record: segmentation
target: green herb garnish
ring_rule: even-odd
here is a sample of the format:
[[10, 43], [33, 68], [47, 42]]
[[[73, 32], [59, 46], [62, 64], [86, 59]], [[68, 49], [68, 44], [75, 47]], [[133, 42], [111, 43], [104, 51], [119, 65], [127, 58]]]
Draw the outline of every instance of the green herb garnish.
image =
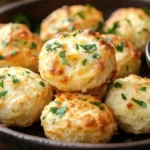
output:
[[125, 20], [132, 28], [132, 26], [131, 19], [130, 21], [127, 17]]
[[11, 54], [11, 56], [15, 56], [17, 53], [17, 51], [13, 51]]
[[84, 11], [80, 11], [78, 13], [77, 11], [77, 15], [82, 19], [85, 19], [85, 16]]
[[7, 40], [3, 40], [2, 43], [3, 48], [4, 47], [8, 46], [9, 42]]
[[4, 97], [7, 93], [9, 91], [4, 91], [0, 92], [0, 98]]
[[117, 51], [122, 52], [123, 52], [124, 46], [125, 48], [125, 44], [126, 43], [122, 42], [120, 44], [115, 46], [117, 50]]
[[59, 116], [60, 118], [63, 117], [67, 110], [68, 109], [67, 106], [63, 106], [65, 107], [59, 107], [61, 108], [55, 107], [51, 107], [49, 111]]
[[96, 50], [97, 50], [97, 48], [96, 44], [89, 44], [87, 45], [80, 45], [85, 51], [87, 53], [91, 53]]
[[4, 82], [3, 79], [0, 83], [0, 87], [4, 88]]
[[133, 101], [142, 107], [145, 108], [147, 107], [147, 104], [143, 101], [136, 99], [132, 98]]
[[66, 58], [65, 54], [66, 52], [66, 50], [64, 50], [60, 52], [59, 56], [62, 58]]
[[70, 34], [66, 32], [66, 33], [61, 34], [65, 37], [66, 37]]
[[140, 91], [146, 91], [147, 90], [146, 87], [142, 87], [141, 86]]
[[91, 56], [95, 59], [97, 59], [101, 56], [100, 55], [96, 53]]
[[37, 48], [37, 44], [34, 42], [32, 42], [29, 48], [32, 49], [36, 49]]
[[80, 45], [76, 44], [76, 50], [79, 50], [79, 46]]
[[40, 81], [39, 84], [43, 87], [45, 87], [45, 85], [43, 81]]
[[0, 56], [0, 60], [4, 60], [5, 58], [5, 56]]
[[87, 59], [85, 59], [82, 61], [82, 65], [85, 66], [87, 62]]
[[114, 22], [113, 27], [112, 28], [108, 28], [107, 33], [117, 34], [116, 33], [116, 31], [119, 26], [119, 22]]
[[15, 77], [13, 77], [13, 83], [16, 84], [21, 81], [19, 80], [21, 79], [19, 79]]
[[89, 102], [92, 104], [100, 108], [100, 110], [105, 110], [105, 108], [100, 106], [102, 103], [100, 102]]
[[103, 20], [102, 22], [101, 20], [98, 24], [98, 26], [96, 30], [94, 31], [101, 32], [102, 31], [104, 24]]
[[125, 95], [122, 93], [121, 95], [122, 99], [126, 100], [127, 99]]
[[52, 125], [54, 125], [56, 120], [56, 118], [53, 118], [52, 121]]
[[121, 88], [122, 86], [122, 84], [118, 82], [116, 82], [113, 86], [116, 88]]
[[4, 79], [6, 77], [4, 76], [0, 76], [0, 79]]

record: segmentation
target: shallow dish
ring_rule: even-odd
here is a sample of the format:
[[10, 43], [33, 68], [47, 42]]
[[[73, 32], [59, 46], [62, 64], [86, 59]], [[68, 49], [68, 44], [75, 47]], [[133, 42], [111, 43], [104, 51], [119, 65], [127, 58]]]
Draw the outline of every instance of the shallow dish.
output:
[[[122, 131], [118, 134], [114, 136], [111, 143], [101, 144], [74, 143], [70, 143], [60, 142], [49, 140], [45, 138], [42, 127], [40, 127], [40, 123], [37, 123], [32, 126], [28, 128], [23, 129], [19, 128], [15, 129], [9, 129], [3, 126], [0, 126], [0, 149], [5, 150], [28, 150], [32, 149], [41, 150], [64, 150], [68, 149], [77, 150], [83, 149], [82, 150], [90, 149], [109, 150], [117, 149], [120, 150], [120, 149], [124, 150], [143, 149], [150, 149], [150, 134], [135, 136], [137, 135], [127, 134]], [[0, 23], [6, 23], [11, 21], [15, 14], [20, 13], [26, 15], [30, 20], [32, 25], [31, 28], [34, 29], [36, 24], [38, 23], [51, 12], [56, 9], [64, 5], [86, 4], [88, 3], [93, 5], [104, 12], [105, 20], [109, 16], [111, 12], [118, 8], [123, 7], [127, 7], [131, 6], [138, 7], [150, 7], [150, 0], [105, 0], [101, 1], [97, 0], [84, 0], [80, 1], [80, 0], [73, 1], [67, 0], [59, 1], [37, 0], [25, 0], [27, 1], [22, 1], [11, 4], [4, 7], [0, 9]], [[149, 70], [145, 58], [143, 58], [141, 68], [141, 76], [150, 77]]]

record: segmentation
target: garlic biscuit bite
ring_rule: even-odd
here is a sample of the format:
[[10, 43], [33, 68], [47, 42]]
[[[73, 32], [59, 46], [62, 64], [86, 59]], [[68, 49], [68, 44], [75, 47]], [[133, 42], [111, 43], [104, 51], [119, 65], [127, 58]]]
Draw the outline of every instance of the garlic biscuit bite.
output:
[[107, 108], [107, 106], [100, 101], [99, 98], [89, 95], [83, 95], [74, 93], [61, 93], [56, 95], [55, 100], [50, 102], [44, 109], [42, 112], [41, 119], [41, 124], [47, 137], [51, 139], [51, 140], [55, 140], [69, 142], [76, 142], [97, 143], [101, 142], [99, 143], [109, 142], [117, 130], [117, 125], [113, 117], [113, 115], [111, 111]]
[[119, 78], [125, 77], [131, 74], [139, 74], [141, 62], [141, 53], [137, 50], [135, 46], [126, 40], [121, 37], [111, 34], [105, 34], [103, 35], [102, 35], [108, 42], [114, 46], [116, 53], [116, 73], [114, 77], [114, 79]]
[[27, 69], [20, 67], [3, 67], [5, 68], [0, 68], [0, 122], [1, 124], [5, 124], [6, 126], [21, 127], [27, 127], [31, 125], [35, 122], [39, 120], [42, 110], [44, 107], [46, 105], [51, 101], [52, 97], [52, 90], [50, 86], [40, 77], [40, 75], [33, 72]]
[[50, 83], [55, 89], [61, 91], [80, 92], [84, 93], [87, 92], [91, 92], [91, 91], [95, 92], [95, 90], [101, 91], [107, 84], [112, 78], [115, 72], [116, 67], [115, 52], [114, 47], [107, 43], [107, 42], [99, 33], [88, 29], [89, 30], [80, 30], [70, 33], [61, 33], [45, 43], [40, 53], [39, 58], [39, 70], [41, 75], [43, 79]]
[[150, 133], [150, 79], [144, 78], [135, 75], [131, 75], [125, 78], [122, 78], [115, 80], [110, 89], [106, 98], [105, 104], [113, 111], [115, 118], [119, 125], [122, 129], [129, 133], [140, 134], [146, 133]]
[[31, 69], [33, 71], [38, 72], [38, 56], [40, 51], [42, 47], [42, 42], [38, 36], [32, 33], [31, 32], [26, 25], [13, 23], [9, 23], [4, 25], [0, 28], [0, 67], [15, 66], [20, 66], [22, 67]]
[[83, 6], [85, 5], [75, 5], [73, 6], [64, 6], [52, 12], [48, 17], [44, 19], [41, 25], [41, 30], [40, 35], [42, 40], [44, 41], [48, 40], [54, 36], [52, 35], [54, 35], [59, 32], [70, 32], [81, 29], [89, 29], [89, 28], [97, 31], [101, 31], [103, 27], [103, 16], [102, 12], [98, 10], [94, 7], [89, 5]]
[[136, 46], [139, 51], [143, 54], [145, 53], [145, 48], [146, 44], [150, 38], [150, 15], [147, 10], [145, 7], [145, 9], [137, 8], [133, 8], [129, 7], [131, 8], [122, 8], [115, 11], [106, 22], [106, 27], [105, 25], [104, 31], [107, 33], [112, 33], [121, 36], [129, 41], [134, 45]]

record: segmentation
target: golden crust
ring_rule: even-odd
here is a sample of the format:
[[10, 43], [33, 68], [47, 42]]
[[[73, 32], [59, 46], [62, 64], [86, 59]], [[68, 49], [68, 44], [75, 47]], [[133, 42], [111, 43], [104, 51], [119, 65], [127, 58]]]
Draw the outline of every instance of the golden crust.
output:
[[114, 33], [121, 36], [129, 41], [134, 45], [136, 46], [139, 51], [143, 54], [144, 54], [145, 50], [145, 46], [147, 42], [150, 38], [150, 16], [145, 13], [141, 8], [134, 8], [130, 7], [132, 8], [123, 8], [116, 10], [106, 22], [106, 27], [105, 25], [104, 31], [108, 33], [112, 32], [112, 30], [111, 30], [117, 21], [117, 26], [113, 33]]
[[34, 34], [32, 34], [28, 27], [22, 24], [16, 24], [10, 23], [2, 26], [0, 29], [0, 67], [15, 66], [19, 66], [30, 69], [33, 71], [38, 72], [38, 56], [43, 44], [42, 43], [42, 42], [38, 36]]
[[59, 32], [70, 31], [82, 29], [88, 29], [88, 28], [97, 30], [96, 29], [100, 30], [102, 28], [103, 16], [102, 12], [91, 6], [76, 5], [74, 6], [63, 6], [63, 7], [58, 9], [51, 13], [48, 17], [44, 19], [41, 25], [41, 30], [40, 35], [42, 40], [48, 40], [54, 35]]
[[141, 55], [138, 51], [135, 46], [134, 46], [129, 42], [121, 37], [111, 34], [105, 34], [103, 35], [102, 35], [108, 42], [114, 46], [116, 54], [116, 73], [114, 77], [114, 79], [118, 78], [122, 78], [127, 76], [131, 74], [139, 74], [141, 62]]
[[[75, 93], [59, 93], [61, 94], [57, 94], [55, 100], [49, 103], [44, 109], [41, 116], [41, 123], [44, 129], [44, 131], [47, 137], [53, 140], [56, 140], [70, 142], [85, 142], [92, 143], [105, 142], [109, 142], [111, 139], [113, 135], [117, 130], [117, 125], [113, 117], [113, 115], [111, 111], [99, 100], [99, 98], [89, 95], [83, 95]], [[54, 108], [57, 108], [57, 111], [59, 108], [59, 112], [62, 108], [66, 110], [63, 114], [63, 115], [59, 113], [58, 112], [50, 111]]]
[[41, 112], [44, 107], [44, 106], [48, 104], [52, 98], [52, 90], [49, 84], [48, 84], [37, 74], [27, 69], [19, 67], [6, 67], [4, 68], [0, 68], [0, 123], [4, 124], [7, 126], [27, 127], [33, 124], [34, 122], [39, 120], [41, 113]]
[[[45, 43], [39, 56], [39, 70], [42, 78], [49, 82], [54, 88], [60, 91], [64, 91], [81, 92], [83, 93], [88, 92], [95, 91], [95, 89], [103, 89], [108, 83], [111, 79], [114, 74], [116, 67], [115, 52], [113, 46], [107, 43], [106, 40], [97, 33], [91, 30], [82, 30], [71, 33], [67, 33], [68, 35], [64, 37], [64, 33], [61, 33], [54, 38]], [[91, 48], [87, 48], [91, 46]], [[76, 34], [76, 36], [73, 35]]]
[[[150, 133], [150, 110], [149, 112], [150, 104], [150, 79], [144, 78], [135, 75], [131, 75], [125, 78], [122, 78], [115, 80], [109, 91], [105, 101], [105, 103], [113, 112], [117, 122], [122, 129], [129, 133], [140, 134], [146, 133]], [[119, 83], [121, 86], [116, 85]]]

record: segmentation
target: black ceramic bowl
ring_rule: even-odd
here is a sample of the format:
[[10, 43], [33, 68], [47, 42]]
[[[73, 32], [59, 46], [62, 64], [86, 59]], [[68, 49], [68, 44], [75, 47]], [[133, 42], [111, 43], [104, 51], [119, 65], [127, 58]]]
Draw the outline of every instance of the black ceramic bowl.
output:
[[[103, 144], [98, 144], [76, 143], [71, 143], [59, 142], [46, 139], [44, 135], [43, 130], [40, 126], [40, 123], [37, 123], [32, 126], [28, 128], [22, 129], [18, 128], [14, 129], [9, 129], [0, 125], [0, 150], [82, 150], [92, 149], [107, 150], [115, 150], [113, 149], [121, 150], [119, 149], [126, 150], [135, 150], [133, 149], [139, 150], [143, 149], [144, 150], [150, 150], [150, 134], [142, 135], [138, 135], [127, 134], [120, 130], [119, 134], [114, 136], [111, 143]], [[99, 9], [103, 11], [105, 16], [105, 19], [109, 16], [111, 12], [118, 8], [123, 7], [127, 7], [131, 6], [138, 7], [150, 7], [150, 0], [61, 0], [57, 1], [51, 0], [27, 0], [11, 4], [0, 9], [0, 23], [5, 23], [10, 22], [15, 15], [19, 13], [26, 15], [30, 19], [32, 26], [32, 30], [35, 26], [37, 24], [51, 12], [56, 9], [64, 5], [85, 4], [89, 3], [95, 6]], [[148, 73], [148, 67], [146, 64], [145, 58], [143, 58], [141, 70], [141, 76], [145, 76], [150, 77]]]

